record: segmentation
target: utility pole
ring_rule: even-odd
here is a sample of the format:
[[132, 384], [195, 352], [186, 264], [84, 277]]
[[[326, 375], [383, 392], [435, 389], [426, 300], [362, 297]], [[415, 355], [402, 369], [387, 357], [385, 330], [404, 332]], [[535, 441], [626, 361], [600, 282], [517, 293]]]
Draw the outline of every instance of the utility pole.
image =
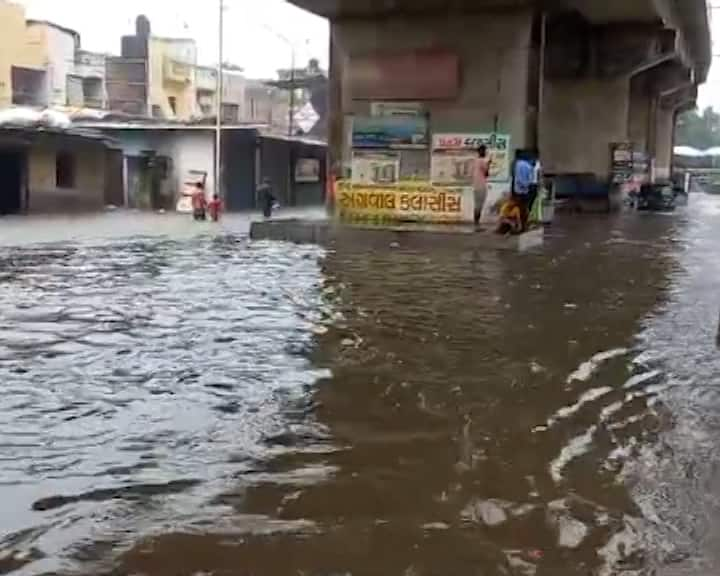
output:
[[217, 99], [215, 142], [215, 161], [214, 172], [215, 192], [220, 198], [222, 195], [221, 175], [222, 167], [222, 157], [221, 153], [222, 139], [222, 118], [223, 96], [223, 47], [224, 25], [224, 11], [223, 0], [218, 0], [219, 4], [219, 21], [218, 40], [219, 38], [218, 53], [217, 78]]
[[289, 108], [289, 116], [288, 137], [292, 138], [293, 134], [295, 99], [295, 79], [296, 81], [295, 72], [296, 62], [295, 47], [291, 44], [291, 60], [290, 83]]

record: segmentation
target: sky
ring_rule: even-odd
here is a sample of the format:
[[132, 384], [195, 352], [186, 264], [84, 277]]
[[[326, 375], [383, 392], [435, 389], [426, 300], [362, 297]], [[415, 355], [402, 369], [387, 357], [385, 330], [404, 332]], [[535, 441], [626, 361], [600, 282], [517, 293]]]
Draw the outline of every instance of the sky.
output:
[[[120, 54], [120, 36], [133, 33], [135, 17], [144, 13], [150, 19], [153, 35], [195, 38], [198, 44], [199, 63], [211, 65], [218, 62], [218, 0], [19, 0], [26, 8], [28, 18], [49, 20], [80, 32], [82, 49]], [[318, 58], [323, 66], [328, 66], [328, 26], [325, 20], [304, 11], [282, 0], [223, 0], [225, 7], [225, 22], [224, 61], [243, 66], [248, 77], [275, 78], [277, 69], [290, 67], [294, 47], [298, 65], [305, 65], [310, 58]]]
[[[209, 65], [217, 63], [218, 45], [218, 0], [20, 0], [26, 7], [30, 18], [49, 20], [79, 31], [83, 49], [119, 54], [121, 35], [133, 33], [135, 16], [142, 13], [150, 18], [153, 31], [156, 35], [190, 37], [197, 39], [200, 63]], [[325, 68], [328, 61], [328, 25], [325, 20], [299, 9], [283, 0], [223, 0], [225, 7], [225, 25], [224, 60], [242, 66], [249, 77], [274, 78], [278, 68], [288, 68], [292, 60], [293, 45], [298, 65], [305, 64], [311, 57], [318, 58]], [[720, 58], [716, 58], [707, 82], [700, 90], [698, 107], [713, 106], [720, 111]], [[712, 29], [716, 54], [720, 54], [720, 1], [712, 0]]]
[[712, 0], [707, 2], [712, 8], [710, 12], [713, 41], [713, 54], [715, 55], [707, 82], [700, 88], [698, 102], [698, 107], [702, 109], [707, 106], [713, 106], [716, 110], [720, 110], [720, 1], [716, 0]]

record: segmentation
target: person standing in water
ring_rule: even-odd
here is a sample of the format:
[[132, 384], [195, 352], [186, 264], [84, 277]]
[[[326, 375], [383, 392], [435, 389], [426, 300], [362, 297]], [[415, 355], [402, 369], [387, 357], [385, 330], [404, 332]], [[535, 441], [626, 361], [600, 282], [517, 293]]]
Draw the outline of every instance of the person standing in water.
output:
[[212, 200], [208, 204], [208, 210], [210, 217], [213, 222], [217, 222], [219, 221], [222, 209], [222, 201], [219, 197], [218, 194], [214, 194]]
[[276, 202], [276, 199], [272, 192], [271, 182], [268, 178], [264, 178], [262, 185], [258, 189], [258, 194], [262, 208], [264, 218], [271, 218], [273, 209]]
[[534, 174], [533, 166], [527, 158], [526, 152], [518, 152], [517, 158], [514, 165], [513, 172], [512, 197], [520, 204], [522, 212], [523, 231], [527, 229], [529, 212], [530, 208], [529, 203], [530, 189]]
[[204, 186], [201, 182], [195, 185], [195, 190], [192, 195], [192, 204], [193, 216], [196, 221], [202, 221], [206, 219], [206, 212], [207, 204]]
[[487, 147], [483, 144], [478, 147], [478, 158], [475, 160], [473, 168], [473, 184], [475, 208], [474, 215], [475, 224], [478, 225], [482, 215], [483, 207], [487, 197], [487, 187], [490, 170], [491, 161], [488, 155]]

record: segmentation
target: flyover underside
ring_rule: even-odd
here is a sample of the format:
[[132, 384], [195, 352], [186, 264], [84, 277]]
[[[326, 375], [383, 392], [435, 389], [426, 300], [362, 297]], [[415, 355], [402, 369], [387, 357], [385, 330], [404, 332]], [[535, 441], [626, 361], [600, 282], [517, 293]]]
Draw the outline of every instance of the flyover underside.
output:
[[[332, 18], [330, 121], [331, 164], [337, 170], [349, 169], [352, 162], [352, 118], [373, 116], [373, 101], [416, 101], [429, 119], [429, 133], [499, 133], [509, 135], [512, 148], [539, 148], [545, 168], [554, 173], [591, 173], [606, 181], [610, 170], [609, 150], [612, 143], [632, 141], [638, 150], [655, 158], [663, 176], [669, 172], [675, 114], [694, 101], [697, 83], [704, 79], [709, 61], [709, 34], [704, 0], [559, 0], [544, 3], [534, 0], [293, 0], [295, 4]], [[407, 177], [424, 177], [427, 171], [414, 169], [428, 162], [429, 152], [418, 152], [401, 172]]]
[[[331, 19], [360, 16], [383, 16], [394, 13], [405, 14], [440, 13], [464, 12], [462, 13], [483, 12], [491, 10], [515, 10], [519, 8], [536, 7], [541, 3], [535, 0], [347, 0], [291, 0], [294, 4], [315, 13]], [[576, 10], [590, 21], [597, 22], [636, 21], [659, 21], [666, 15], [662, 13], [663, 4], [670, 0], [555, 0], [542, 3], [545, 9], [560, 10]]]
[[485, 12], [503, 10], [532, 9], [536, 11], [557, 12], [575, 12], [592, 24], [625, 23], [651, 23], [677, 31], [678, 48], [687, 59], [689, 65], [697, 70], [699, 81], [704, 81], [711, 62], [711, 45], [706, 0], [458, 0], [289, 0], [294, 4], [332, 20], [357, 17], [375, 18], [396, 15], [406, 17], [421, 14], [442, 18], [449, 14]]

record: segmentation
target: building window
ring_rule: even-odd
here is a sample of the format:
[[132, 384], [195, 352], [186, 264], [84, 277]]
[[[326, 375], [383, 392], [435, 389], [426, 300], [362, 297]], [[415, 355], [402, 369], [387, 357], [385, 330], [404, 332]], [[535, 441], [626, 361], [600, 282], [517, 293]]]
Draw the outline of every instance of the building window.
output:
[[76, 172], [75, 169], [75, 158], [70, 154], [66, 152], [59, 152], [56, 157], [56, 186], [59, 188], [75, 188], [75, 183]]
[[177, 100], [175, 96], [171, 96], [169, 97], [168, 98], [168, 102], [173, 115], [177, 115]]

